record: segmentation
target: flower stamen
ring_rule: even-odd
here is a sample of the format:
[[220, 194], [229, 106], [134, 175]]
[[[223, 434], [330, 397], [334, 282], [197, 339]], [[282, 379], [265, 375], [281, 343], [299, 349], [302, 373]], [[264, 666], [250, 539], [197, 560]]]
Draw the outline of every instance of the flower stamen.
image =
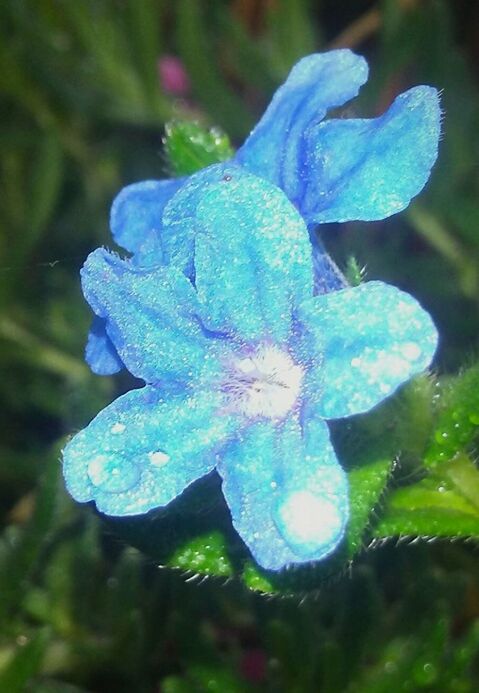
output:
[[228, 370], [227, 375], [221, 389], [226, 393], [230, 407], [250, 418], [258, 416], [273, 419], [281, 419], [292, 409], [298, 398], [303, 375], [303, 369], [295, 363], [288, 352], [283, 351], [272, 345], [262, 345], [253, 354], [234, 359]]

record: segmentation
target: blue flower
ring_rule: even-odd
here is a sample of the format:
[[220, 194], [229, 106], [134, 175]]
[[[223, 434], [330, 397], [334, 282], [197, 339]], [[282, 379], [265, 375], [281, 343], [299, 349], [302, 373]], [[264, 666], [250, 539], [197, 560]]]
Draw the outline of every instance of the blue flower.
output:
[[[347, 50], [335, 50], [327, 53], [307, 56], [294, 66], [286, 81], [277, 91], [261, 120], [234, 157], [234, 161], [248, 171], [271, 182], [282, 189], [300, 212], [309, 228], [326, 222], [356, 220], [372, 221], [385, 218], [404, 209], [425, 184], [436, 158], [440, 127], [440, 110], [437, 90], [427, 86], [418, 86], [400, 95], [385, 114], [375, 119], [323, 119], [329, 110], [336, 108], [355, 97], [369, 75], [365, 59]], [[164, 208], [173, 195], [185, 182], [185, 178], [141, 182], [125, 187], [114, 201], [111, 213], [111, 230], [118, 245], [134, 254], [135, 260], [141, 266], [157, 263], [161, 258], [158, 249]], [[87, 345], [86, 358], [93, 371], [99, 374], [111, 374], [121, 369], [122, 362], [106, 334], [102, 320], [96, 320]], [[327, 255], [319, 253], [317, 259], [324, 289], [337, 289], [344, 286], [331, 265]]]
[[83, 292], [97, 317], [105, 322], [107, 336], [127, 369], [147, 384], [118, 398], [69, 442], [64, 451], [64, 475], [69, 493], [80, 502], [94, 501], [101, 512], [115, 516], [139, 515], [172, 502], [190, 483], [216, 469], [223, 481], [223, 491], [235, 527], [259, 565], [276, 571], [287, 565], [323, 559], [333, 551], [343, 537], [349, 514], [347, 477], [336, 458], [325, 420], [349, 416], [370, 410], [414, 374], [428, 367], [436, 348], [437, 334], [430, 317], [410, 295], [379, 281], [314, 296], [311, 245], [305, 221], [283, 192], [275, 185], [232, 163], [216, 165], [194, 175], [168, 203], [163, 214], [161, 235], [154, 238], [155, 253], [162, 261], [148, 268], [99, 249], [90, 255], [82, 271]]

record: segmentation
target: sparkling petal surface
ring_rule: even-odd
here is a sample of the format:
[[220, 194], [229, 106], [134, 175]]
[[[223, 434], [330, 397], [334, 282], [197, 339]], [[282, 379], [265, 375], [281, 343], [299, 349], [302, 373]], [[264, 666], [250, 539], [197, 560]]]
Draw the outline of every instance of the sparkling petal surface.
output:
[[189, 280], [176, 269], [169, 267], [160, 267], [154, 270], [140, 270], [129, 261], [125, 261], [99, 248], [89, 256], [82, 270], [82, 283], [85, 296], [95, 313], [106, 320], [107, 332], [124, 364], [132, 374], [149, 382], [169, 380], [191, 381], [203, 365], [209, 344], [196, 318], [197, 306], [196, 294]]
[[164, 208], [168, 201], [184, 183], [184, 177], [166, 180], [147, 180], [124, 187], [116, 197], [111, 208], [110, 219], [110, 225], [113, 237], [118, 245], [133, 253], [140, 251], [147, 237], [153, 232], [160, 235], [161, 231], [161, 222]]
[[326, 121], [309, 130], [306, 136], [305, 194], [300, 208], [308, 224], [338, 221], [382, 219], [403, 210], [425, 185], [437, 156], [441, 115], [438, 92], [433, 87], [419, 86], [400, 95], [385, 114], [375, 119], [346, 119]]
[[267, 110], [236, 156], [236, 160], [251, 172], [267, 179], [282, 188], [292, 201], [297, 202], [301, 200], [304, 190], [304, 136], [307, 128], [323, 119], [328, 109], [338, 107], [354, 97], [367, 79], [368, 69], [365, 59], [346, 49], [340, 49], [321, 54], [310, 55], [300, 60], [292, 69], [286, 81], [276, 92]]
[[194, 277], [194, 262], [195, 240], [198, 227], [198, 222], [196, 218], [196, 210], [199, 203], [204, 197], [208, 190], [216, 186], [226, 177], [241, 175], [243, 170], [229, 162], [222, 164], [212, 165], [189, 177], [187, 182], [166, 206], [163, 215], [163, 221], [162, 244], [164, 252], [165, 261], [180, 269], [189, 277]]
[[147, 386], [141, 389], [128, 392], [102, 411], [91, 423], [68, 443], [63, 453], [63, 471], [68, 491], [79, 503], [94, 500], [100, 511], [115, 516], [140, 514], [167, 504], [182, 492], [186, 486], [213, 469], [216, 449], [236, 430], [236, 420], [225, 415], [221, 407], [221, 396], [214, 392], [206, 391], [193, 393], [189, 390], [166, 398], [158, 388]]
[[[157, 181], [149, 180], [127, 186], [120, 191], [113, 203], [110, 214], [110, 224], [113, 236], [117, 244], [134, 254], [132, 261], [140, 267], [149, 268], [165, 263], [165, 254], [162, 247], [161, 235], [163, 209], [169, 200], [184, 182], [185, 178]], [[85, 356], [87, 362], [95, 374], [108, 375], [118, 372], [123, 367], [106, 332], [105, 323], [96, 318], [88, 337]]]
[[266, 421], [255, 423], [223, 451], [218, 469], [223, 479], [223, 491], [231, 513], [234, 526], [251, 551], [256, 561], [266, 569], [278, 570], [290, 564], [323, 559], [333, 551], [342, 539], [349, 512], [347, 480], [344, 472], [339, 465], [330, 442], [326, 424], [320, 420], [315, 421], [306, 416], [302, 429], [296, 417], [291, 417], [278, 426]]
[[93, 372], [99, 375], [111, 375], [118, 372], [123, 368], [123, 364], [114, 346], [106, 332], [106, 323], [104, 319], [95, 316], [89, 333], [85, 351], [85, 359]]
[[371, 281], [356, 287], [314, 297], [300, 307], [297, 314], [304, 331], [295, 346], [304, 359], [310, 358], [310, 370], [306, 387], [309, 396], [317, 402], [317, 415], [327, 418], [340, 418], [365, 412], [376, 405], [412, 376], [425, 370], [431, 362], [437, 346], [438, 335], [430, 316], [412, 296], [380, 281]]
[[280, 342], [285, 340], [291, 328], [292, 306], [312, 294], [312, 269], [311, 248], [307, 230], [299, 214], [280, 190], [266, 181], [250, 174], [237, 167], [215, 167], [217, 182], [213, 185], [211, 170], [204, 171], [208, 185], [201, 186], [202, 173], [192, 179], [192, 190], [188, 183], [171, 202], [168, 212], [178, 220], [182, 213], [188, 216], [190, 228], [195, 230], [194, 272], [195, 284], [202, 307], [201, 316], [208, 329], [232, 334], [244, 340], [272, 339]]

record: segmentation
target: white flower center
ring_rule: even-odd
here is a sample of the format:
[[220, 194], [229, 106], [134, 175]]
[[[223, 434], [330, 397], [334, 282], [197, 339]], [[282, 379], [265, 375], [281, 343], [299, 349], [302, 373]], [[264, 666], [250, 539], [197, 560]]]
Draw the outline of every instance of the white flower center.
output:
[[228, 395], [231, 407], [249, 417], [261, 416], [273, 419], [283, 418], [293, 407], [299, 395], [303, 374], [303, 369], [295, 363], [289, 354], [272, 345], [263, 345], [250, 355], [235, 359], [223, 387], [224, 392]]

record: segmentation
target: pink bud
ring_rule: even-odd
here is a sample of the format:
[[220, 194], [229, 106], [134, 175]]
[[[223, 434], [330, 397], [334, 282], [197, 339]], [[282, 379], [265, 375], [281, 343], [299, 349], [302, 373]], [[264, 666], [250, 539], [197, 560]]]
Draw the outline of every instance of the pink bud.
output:
[[182, 62], [179, 58], [171, 55], [162, 55], [158, 61], [158, 69], [161, 85], [164, 91], [177, 96], [184, 96], [190, 91], [190, 80]]

